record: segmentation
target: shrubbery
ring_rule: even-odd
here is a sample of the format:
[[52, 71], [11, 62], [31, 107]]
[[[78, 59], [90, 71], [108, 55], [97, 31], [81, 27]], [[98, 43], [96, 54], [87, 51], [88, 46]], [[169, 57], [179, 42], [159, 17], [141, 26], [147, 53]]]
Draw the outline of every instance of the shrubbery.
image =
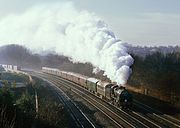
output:
[[163, 90], [177, 92], [177, 93], [180, 92], [180, 86], [179, 88], [180, 78], [180, 54], [179, 52], [164, 54], [157, 52], [150, 55], [148, 55], [144, 58], [137, 56], [132, 55], [135, 60], [135, 62], [132, 67], [133, 71], [133, 72], [128, 82], [132, 86], [144, 86], [156, 89], [161, 89]]
[[[42, 81], [42, 80], [35, 78], [34, 78], [36, 82], [34, 86], [30, 85], [27, 85], [25, 89], [14, 88], [10, 88], [12, 87], [6, 85], [0, 88], [0, 128], [30, 128], [33, 126], [40, 128], [58, 128], [67, 127], [67, 120], [64, 109], [63, 105], [59, 103], [52, 91], [47, 87], [48, 85], [47, 83]], [[38, 114], [36, 113], [35, 104], [35, 97], [34, 92], [35, 94], [35, 88], [36, 90], [38, 95], [38, 99], [39, 105], [38, 103], [39, 110]], [[10, 75], [8, 74], [4, 74], [4, 78], [9, 78], [9, 77], [5, 75]]]

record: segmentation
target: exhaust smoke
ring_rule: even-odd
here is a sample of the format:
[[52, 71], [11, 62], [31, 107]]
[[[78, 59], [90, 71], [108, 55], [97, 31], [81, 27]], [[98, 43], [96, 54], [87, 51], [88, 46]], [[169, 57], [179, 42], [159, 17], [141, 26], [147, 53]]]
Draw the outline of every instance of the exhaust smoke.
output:
[[0, 45], [15, 44], [23, 45], [27, 47], [36, 52], [40, 53], [43, 51], [54, 51], [62, 55], [66, 56], [71, 57], [73, 62], [90, 63], [95, 67], [95, 72], [99, 70], [103, 70], [105, 75], [113, 81], [119, 84], [123, 85], [127, 82], [128, 78], [131, 73], [130, 67], [133, 63], [133, 59], [127, 52], [127, 50], [121, 41], [116, 38], [114, 34], [103, 21], [99, 17], [92, 13], [85, 11], [79, 11], [74, 7], [72, 3], [69, 2], [65, 3], [45, 4], [33, 7], [25, 12], [20, 14], [10, 15], [0, 20]]

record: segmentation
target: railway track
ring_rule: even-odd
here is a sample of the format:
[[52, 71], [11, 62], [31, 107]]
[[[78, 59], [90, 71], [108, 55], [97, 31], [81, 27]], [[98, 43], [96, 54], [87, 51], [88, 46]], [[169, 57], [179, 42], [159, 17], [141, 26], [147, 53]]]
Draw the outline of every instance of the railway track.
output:
[[180, 121], [168, 115], [164, 114], [159, 111], [152, 108], [144, 104], [139, 102], [140, 101], [134, 100], [134, 104], [138, 107], [144, 110], [145, 111], [147, 112], [145, 113], [151, 113], [150, 118], [151, 118], [155, 121], [157, 122], [157, 121], [161, 122], [162, 126], [163, 124], [165, 128], [166, 127], [168, 126], [171, 127], [180, 128]]
[[[47, 79], [51, 79], [51, 80], [56, 82], [56, 86], [57, 85], [62, 87], [64, 85], [69, 88], [75, 93], [79, 95], [84, 99], [88, 101], [91, 101], [91, 105], [92, 103], [94, 107], [96, 103], [97, 104], [96, 107], [99, 106], [100, 106], [100, 111], [104, 111], [101, 113], [103, 113], [109, 117], [107, 118], [114, 118], [112, 119], [116, 121], [112, 121], [117, 124], [121, 123], [120, 124], [123, 126], [117, 126], [120, 127], [159, 127], [157, 128], [166, 127], [179, 127], [179, 124], [175, 123], [170, 123], [170, 121], [165, 121], [167, 120], [161, 118], [161, 120], [152, 114], [151, 115], [152, 111], [150, 112], [144, 109], [146, 108], [143, 108], [143, 112], [141, 113], [137, 112], [137, 110], [127, 111], [123, 111], [109, 103], [107, 105], [107, 102], [94, 95], [93, 96], [90, 92], [83, 88], [79, 86], [75, 86], [78, 85], [74, 83], [63, 79], [57, 76], [51, 75], [43, 74], [38, 74], [40, 75], [47, 78]], [[121, 122], [118, 122], [118, 120], [121, 120]], [[142, 107], [141, 110], [139, 111], [142, 111]], [[112, 111], [111, 113], [109, 112]], [[149, 113], [151, 114], [146, 114]], [[93, 100], [94, 98], [94, 102]], [[50, 76], [52, 77], [49, 77]], [[139, 108], [140, 110], [140, 107]]]
[[[119, 121], [120, 121], [122, 120], [118, 118], [118, 119], [114, 120], [111, 116], [110, 117], [108, 113], [107, 115], [107, 109], [105, 113], [101, 108], [103, 106], [97, 106], [100, 104], [96, 105], [95, 104], [95, 103], [90, 100], [92, 99], [89, 99], [85, 96], [87, 95], [82, 95], [82, 91], [81, 93], [76, 91], [72, 88], [71, 87], [71, 91], [72, 91], [78, 95], [83, 99], [85, 100], [92, 105], [97, 109], [100, 111], [106, 116], [114, 123], [116, 127], [124, 128], [125, 127], [132, 127], [134, 126], [130, 126], [124, 123], [122, 122], [120, 123]], [[60, 83], [60, 82], [51, 78], [42, 76], [43, 75], [37, 75], [35, 76], [40, 77], [46, 79], [55, 85], [59, 87], [60, 86], [64, 86], [64, 83]], [[69, 90], [70, 87], [66, 85], [66, 89], [67, 87]], [[122, 125], [121, 126], [122, 123], [124, 124]], [[118, 120], [118, 122], [116, 121], [117, 120]]]
[[74, 123], [72, 123], [71, 122], [70, 127], [75, 128], [73, 127], [82, 128], [95, 128], [95, 126], [85, 115], [71, 100], [61, 89], [56, 86], [51, 82], [47, 80], [42, 77], [38, 76], [40, 78], [49, 83], [50, 86], [49, 87], [54, 93], [58, 98], [59, 101], [64, 105], [66, 110], [69, 114], [71, 118]]

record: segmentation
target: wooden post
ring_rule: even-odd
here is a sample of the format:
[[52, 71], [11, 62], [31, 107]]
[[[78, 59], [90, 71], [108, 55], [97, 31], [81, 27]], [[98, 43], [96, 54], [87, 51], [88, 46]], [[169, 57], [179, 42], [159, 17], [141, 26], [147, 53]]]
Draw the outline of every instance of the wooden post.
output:
[[36, 107], [36, 112], [38, 115], [38, 98], [36, 88], [35, 91], [35, 95]]
[[36, 111], [36, 117], [38, 117], [38, 97], [37, 92], [35, 86], [35, 82], [29, 74], [29, 79], [31, 84], [32, 84], [33, 89], [34, 87], [35, 97]]

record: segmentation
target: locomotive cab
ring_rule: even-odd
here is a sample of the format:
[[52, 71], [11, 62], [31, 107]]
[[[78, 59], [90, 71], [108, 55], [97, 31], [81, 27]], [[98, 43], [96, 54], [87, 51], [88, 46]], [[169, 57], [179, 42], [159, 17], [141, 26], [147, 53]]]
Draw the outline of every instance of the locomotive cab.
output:
[[113, 98], [117, 97], [115, 95], [115, 89], [118, 88], [118, 85], [114, 85], [112, 86], [111, 87], [111, 97]]

